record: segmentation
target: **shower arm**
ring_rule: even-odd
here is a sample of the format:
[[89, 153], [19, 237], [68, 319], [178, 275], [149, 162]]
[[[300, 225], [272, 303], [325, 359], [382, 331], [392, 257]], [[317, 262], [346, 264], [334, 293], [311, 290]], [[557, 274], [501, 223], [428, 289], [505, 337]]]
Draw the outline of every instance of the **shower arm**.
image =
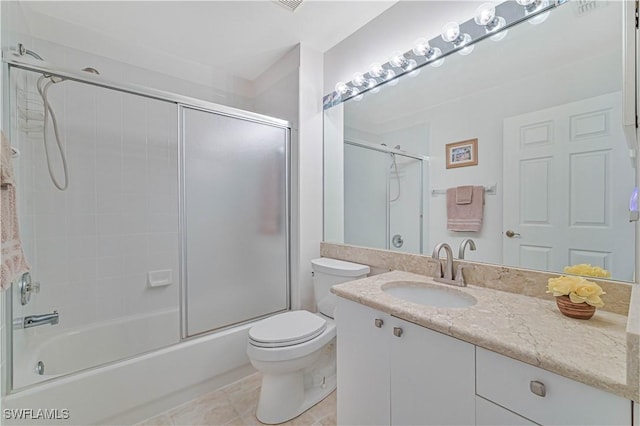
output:
[[22, 43], [18, 43], [17, 47], [17, 51], [20, 56], [24, 56], [27, 55], [32, 56], [32, 57], [41, 61], [45, 60], [39, 55], [33, 51], [30, 50], [25, 47]]

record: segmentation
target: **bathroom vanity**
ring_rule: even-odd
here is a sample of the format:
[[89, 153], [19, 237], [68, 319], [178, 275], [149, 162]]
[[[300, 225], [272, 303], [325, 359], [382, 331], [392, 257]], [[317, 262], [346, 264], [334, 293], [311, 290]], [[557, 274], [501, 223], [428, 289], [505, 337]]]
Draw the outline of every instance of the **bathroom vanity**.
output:
[[[340, 297], [336, 314], [338, 337], [338, 424], [457, 424], [502, 425], [529, 424], [632, 425], [632, 400], [639, 401], [637, 348], [628, 347], [626, 316], [600, 311], [589, 321], [572, 320], [561, 315], [552, 301], [473, 286], [456, 288], [436, 283], [427, 277], [399, 270], [336, 286], [331, 290]], [[392, 295], [390, 288], [399, 286], [442, 289], [454, 297], [473, 298], [476, 302], [464, 307], [431, 306], [409, 294], [404, 300]]]

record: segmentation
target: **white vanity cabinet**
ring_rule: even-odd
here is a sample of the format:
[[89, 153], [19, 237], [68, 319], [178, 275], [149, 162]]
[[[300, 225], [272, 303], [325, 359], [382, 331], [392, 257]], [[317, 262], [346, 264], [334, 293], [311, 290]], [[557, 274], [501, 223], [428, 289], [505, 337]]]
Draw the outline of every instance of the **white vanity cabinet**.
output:
[[411, 323], [390, 316], [365, 306], [340, 298], [336, 315], [338, 338], [338, 423], [348, 425], [376, 424], [421, 425], [435, 424], [440, 425], [474, 424], [475, 415], [475, 347], [470, 344]]
[[428, 329], [399, 319], [346, 299], [338, 298], [338, 307], [336, 312], [337, 334], [338, 424], [343, 425], [533, 425], [632, 425], [632, 404], [629, 400]]

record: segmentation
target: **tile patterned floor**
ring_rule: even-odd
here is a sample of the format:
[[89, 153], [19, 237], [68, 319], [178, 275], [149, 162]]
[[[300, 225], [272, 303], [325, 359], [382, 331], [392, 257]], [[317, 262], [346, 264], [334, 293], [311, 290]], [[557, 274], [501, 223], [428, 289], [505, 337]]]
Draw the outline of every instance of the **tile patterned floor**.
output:
[[[140, 423], [135, 426], [154, 426], [232, 425], [247, 426], [262, 425], [255, 416], [260, 389], [261, 375], [257, 373], [216, 391], [205, 394], [200, 397]], [[289, 426], [321, 426], [336, 425], [336, 391], [301, 415], [283, 424]]]

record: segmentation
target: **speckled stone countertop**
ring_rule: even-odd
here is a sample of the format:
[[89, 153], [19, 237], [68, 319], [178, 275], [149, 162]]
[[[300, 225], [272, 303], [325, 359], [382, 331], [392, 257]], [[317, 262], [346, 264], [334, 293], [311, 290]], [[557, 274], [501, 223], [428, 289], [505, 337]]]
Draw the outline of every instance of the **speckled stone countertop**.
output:
[[[553, 301], [476, 286], [458, 287], [436, 283], [429, 277], [401, 271], [394, 271], [334, 286], [331, 291], [341, 297], [360, 303], [402, 319], [451, 336], [589, 385], [635, 401], [640, 403], [640, 362], [638, 355], [638, 327], [628, 324], [629, 317], [600, 310], [588, 321], [567, 318], [561, 314]], [[402, 300], [384, 293], [383, 288], [395, 281], [413, 281], [418, 285], [436, 286], [452, 291], [460, 291], [472, 296], [478, 301], [475, 305], [463, 308], [440, 308], [421, 305]], [[640, 297], [640, 292], [634, 292], [633, 298]]]

